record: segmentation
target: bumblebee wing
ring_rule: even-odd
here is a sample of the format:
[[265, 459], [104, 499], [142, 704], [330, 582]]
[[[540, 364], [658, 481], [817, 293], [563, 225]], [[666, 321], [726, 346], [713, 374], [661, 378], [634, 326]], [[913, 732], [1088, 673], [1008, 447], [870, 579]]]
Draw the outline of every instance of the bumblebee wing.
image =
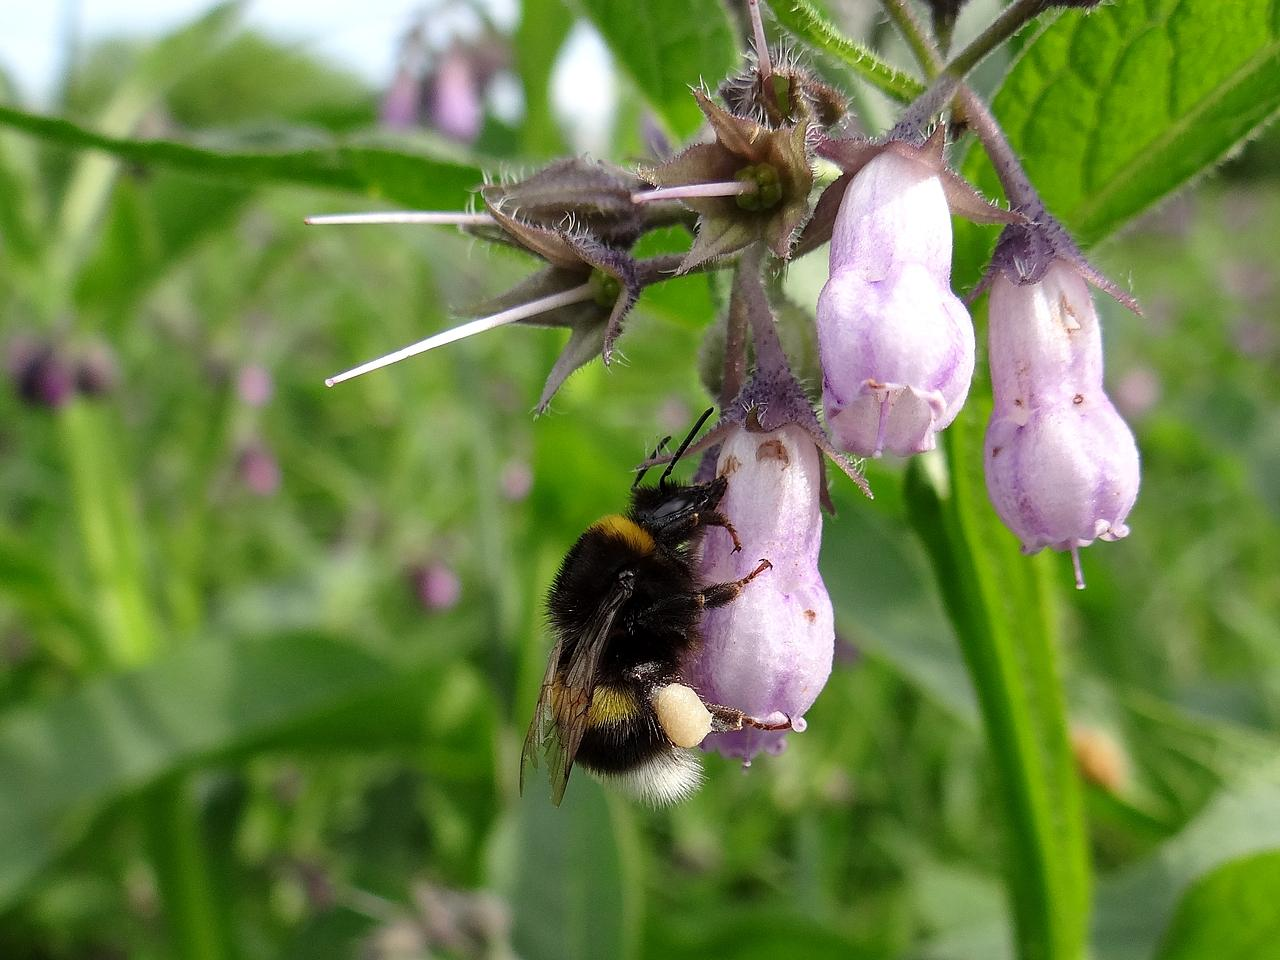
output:
[[519, 784], [521, 793], [523, 793], [526, 768], [538, 768], [540, 749], [551, 733], [551, 709], [552, 687], [554, 683], [563, 646], [563, 640], [558, 640], [550, 653], [548, 666], [543, 679], [531, 722], [522, 748]]
[[526, 764], [537, 767], [539, 743], [543, 745], [547, 762], [553, 803], [558, 806], [562, 800], [575, 757], [586, 730], [598, 666], [618, 613], [632, 593], [630, 580], [620, 580], [601, 602], [575, 644], [571, 660], [560, 670], [560, 661], [564, 645], [563, 637], [554, 647], [522, 753], [521, 788]]

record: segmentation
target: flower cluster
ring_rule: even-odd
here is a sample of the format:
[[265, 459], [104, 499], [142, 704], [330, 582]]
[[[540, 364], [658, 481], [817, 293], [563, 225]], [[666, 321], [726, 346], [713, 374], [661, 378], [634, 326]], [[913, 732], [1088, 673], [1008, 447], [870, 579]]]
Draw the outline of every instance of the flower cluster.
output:
[[[733, 603], [706, 613], [702, 644], [686, 665], [687, 679], [702, 700], [757, 717], [782, 714], [796, 731], [831, 670], [834, 635], [832, 607], [818, 569], [822, 503], [828, 503], [824, 455], [869, 493], [866, 482], [845, 457], [908, 457], [932, 450], [969, 398], [975, 370], [975, 331], [967, 308], [952, 289], [952, 214], [1005, 228], [982, 289], [991, 288], [989, 357], [994, 403], [985, 449], [988, 486], [995, 510], [1027, 550], [1065, 550], [1124, 536], [1138, 486], [1138, 455], [1132, 436], [1103, 391], [1100, 332], [1086, 280], [1130, 302], [1088, 264], [1062, 228], [1045, 210], [990, 117], [965, 108], [997, 168], [1010, 207], [991, 204], [947, 166], [943, 113], [954, 96], [972, 96], [946, 70], [882, 139], [842, 135], [845, 100], [788, 54], [768, 50], [755, 3], [751, 4], [757, 54], [719, 87], [719, 102], [706, 88], [693, 91], [709, 135], [681, 151], [626, 170], [581, 159], [561, 160], [525, 179], [489, 184], [478, 191], [483, 209], [456, 213], [418, 212], [317, 217], [311, 222], [415, 222], [455, 224], [478, 238], [521, 248], [541, 265], [527, 280], [486, 304], [486, 315], [330, 379], [330, 385], [464, 337], [511, 322], [567, 327], [572, 333], [536, 405], [542, 413], [568, 375], [597, 356], [608, 365], [632, 309], [648, 287], [679, 273], [734, 267], [733, 296], [722, 323], [708, 334], [713, 370], [704, 380], [721, 402], [721, 420], [690, 452], [704, 452], [701, 476], [728, 480], [721, 510], [734, 527], [710, 531], [701, 567], [707, 583], [753, 581]], [[806, 323], [817, 346], [816, 364], [802, 365], [797, 379], [781, 344], [765, 283], [787, 261], [829, 243], [830, 273]], [[782, 748], [785, 728], [714, 729], [706, 746], [743, 759]], [[687, 228], [691, 240], [685, 253], [640, 259], [633, 250], [652, 228]], [[934, 5], [938, 24], [951, 24], [959, 3]], [[816, 197], [822, 160], [840, 172]], [[772, 565], [758, 577], [750, 570], [763, 555]]]

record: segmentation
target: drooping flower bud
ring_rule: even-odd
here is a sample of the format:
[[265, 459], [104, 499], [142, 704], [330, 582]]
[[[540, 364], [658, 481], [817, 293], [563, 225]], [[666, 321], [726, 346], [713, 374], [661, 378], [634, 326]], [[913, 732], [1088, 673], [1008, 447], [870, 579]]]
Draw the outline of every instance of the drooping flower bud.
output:
[[[1139, 457], [1133, 435], [1103, 390], [1103, 357], [1097, 314], [1083, 276], [1071, 262], [1055, 258], [1037, 282], [1018, 284], [1004, 273], [996, 274], [991, 285], [989, 345], [994, 407], [985, 442], [986, 480], [996, 511], [1029, 553], [1046, 547], [1073, 552], [1097, 539], [1116, 540], [1128, 534], [1126, 519], [1136, 499], [1140, 480]], [[1083, 586], [1077, 561], [1077, 586]]]
[[817, 325], [823, 374], [823, 396], [828, 426], [845, 450], [876, 458], [886, 451], [903, 457], [935, 447], [935, 433], [951, 423], [967, 396], [974, 365], [974, 333], [967, 310], [950, 289], [951, 227], [947, 194], [937, 168], [905, 144], [895, 144], [864, 164], [847, 188], [834, 222], [830, 252], [831, 275], [818, 300]]
[[[756, 716], [784, 713], [797, 731], [803, 729], [802, 719], [830, 675], [835, 644], [832, 606], [817, 565], [821, 536], [820, 493], [823, 485], [821, 458], [810, 434], [796, 424], [769, 432], [736, 425], [721, 443], [717, 474], [730, 480], [719, 510], [732, 520], [744, 549], [736, 553], [728, 532], [713, 529], [706, 540], [701, 574], [706, 582], [732, 581], [746, 576], [764, 556], [773, 568], [755, 579], [731, 604], [708, 612], [703, 620], [703, 644], [688, 668], [688, 678], [706, 701], [730, 706]], [[761, 752], [779, 752], [785, 746], [785, 732], [750, 728], [708, 736], [703, 746], [746, 760]]]

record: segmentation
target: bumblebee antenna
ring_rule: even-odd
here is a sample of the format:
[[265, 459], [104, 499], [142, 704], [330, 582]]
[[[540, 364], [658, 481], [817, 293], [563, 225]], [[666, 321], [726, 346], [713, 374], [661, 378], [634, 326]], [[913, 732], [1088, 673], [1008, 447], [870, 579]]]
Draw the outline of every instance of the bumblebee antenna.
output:
[[[663, 450], [672, 438], [669, 434], [661, 440], [655, 448], [653, 453], [646, 458], [646, 462], [654, 459], [660, 455]], [[635, 478], [632, 485], [633, 490], [639, 485], [650, 468], [649, 466], [644, 466], [639, 472]]]
[[659, 483], [659, 488], [663, 488], [679, 460], [693, 442], [702, 427], [714, 411], [714, 406], [705, 410], [692, 429], [679, 446], [660, 478]]

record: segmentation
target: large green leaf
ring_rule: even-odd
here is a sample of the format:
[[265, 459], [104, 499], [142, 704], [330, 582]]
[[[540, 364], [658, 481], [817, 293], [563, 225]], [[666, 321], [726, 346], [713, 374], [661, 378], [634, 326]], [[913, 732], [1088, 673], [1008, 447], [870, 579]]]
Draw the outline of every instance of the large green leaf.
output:
[[[1128, 0], [1104, 5], [1089, 14], [1064, 13], [1027, 46], [1003, 82], [992, 106], [1047, 204], [1086, 247], [1098, 242], [1137, 214], [1216, 163], [1280, 109], [1280, 7], [1268, 0]], [[966, 169], [987, 195], [999, 196], [999, 186], [984, 153], [974, 150]]]
[[[1243, 875], [1209, 878], [1207, 888], [1193, 886], [1198, 879], [1232, 862], [1259, 871], [1252, 875], [1270, 895], [1264, 903], [1270, 909], [1257, 911], [1247, 933], [1253, 935], [1268, 923], [1275, 929], [1275, 882], [1262, 883], [1264, 876], [1275, 877], [1275, 863], [1259, 865], [1259, 860], [1241, 860], [1264, 852], [1280, 850], [1280, 783], [1270, 780], [1245, 785], [1219, 796], [1195, 821], [1146, 860], [1099, 884], [1093, 933], [1094, 956], [1099, 960], [1142, 960], [1155, 956], [1158, 945], [1169, 929], [1163, 960], [1194, 956], [1253, 957], [1227, 948], [1228, 940], [1220, 940], [1222, 948], [1206, 953], [1177, 952], [1178, 944], [1200, 935], [1193, 928], [1210, 920], [1205, 905], [1221, 897], [1224, 890], [1240, 881]], [[1245, 918], [1233, 908], [1215, 921], [1224, 938], [1227, 924], [1243, 923]], [[1183, 897], [1189, 897], [1171, 929], [1170, 921]], [[1274, 951], [1274, 936], [1269, 945]]]
[[404, 147], [307, 135], [304, 145], [284, 145], [285, 137], [276, 137], [271, 145], [231, 146], [221, 150], [170, 140], [153, 139], [143, 140], [105, 136], [64, 119], [42, 116], [0, 106], [0, 124], [36, 135], [49, 142], [73, 148], [100, 150], [137, 164], [154, 164], [236, 184], [285, 183], [358, 192], [411, 206], [459, 209], [470, 191], [483, 181], [480, 169], [461, 160], [412, 151]]
[[615, 0], [578, 0], [583, 12], [595, 24], [620, 66], [632, 78], [638, 92], [658, 111], [677, 135], [684, 137], [698, 128], [703, 118], [688, 89], [704, 81], [713, 87], [737, 65], [736, 46], [724, 6], [720, 0], [648, 0], [642, 3], [620, 3]]
[[579, 771], [571, 782], [559, 809], [550, 803], [544, 778], [537, 776], [497, 830], [492, 851], [490, 882], [506, 895], [513, 913], [513, 944], [518, 955], [529, 960], [591, 960], [598, 957], [629, 959], [637, 954], [643, 883], [638, 848], [629, 808], [620, 797], [607, 795], [598, 783]]
[[101, 678], [65, 695], [12, 710], [0, 718], [0, 908], [12, 901], [29, 881], [79, 835], [89, 817], [105, 803], [194, 762], [272, 736], [328, 714], [397, 681], [393, 667], [354, 648], [319, 636], [298, 635], [246, 642], [200, 644], [163, 657], [138, 670]]
[[882, 661], [961, 720], [976, 727], [978, 714], [972, 686], [955, 643], [955, 636], [931, 583], [929, 561], [918, 540], [905, 533], [903, 516], [885, 503], [898, 481], [895, 476], [871, 477], [878, 501], [870, 505], [850, 484], [837, 482], [832, 485], [838, 516], [825, 525], [821, 563], [841, 634], [869, 657]]
[[1198, 882], [1182, 901], [1159, 954], [1159, 960], [1192, 960], [1215, 955], [1241, 960], [1268, 960], [1275, 957], [1280, 940], [1280, 912], [1276, 908], [1276, 893], [1280, 888], [1280, 853], [1272, 852], [1236, 861], [1218, 869]]

